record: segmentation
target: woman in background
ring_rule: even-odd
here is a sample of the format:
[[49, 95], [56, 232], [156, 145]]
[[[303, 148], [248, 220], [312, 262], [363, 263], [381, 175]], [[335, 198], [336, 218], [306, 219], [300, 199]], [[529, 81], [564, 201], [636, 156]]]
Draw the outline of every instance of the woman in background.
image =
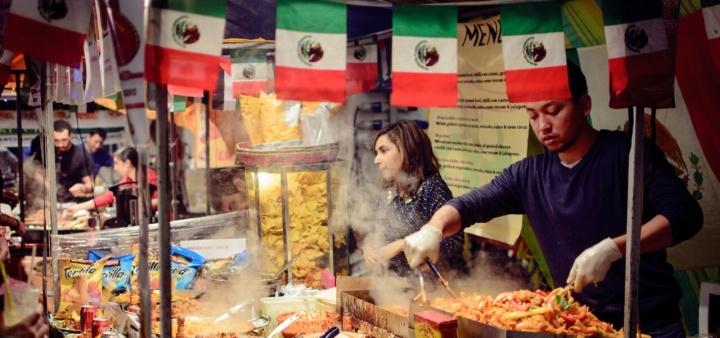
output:
[[[452, 198], [452, 194], [439, 172], [439, 163], [433, 152], [430, 140], [424, 131], [413, 121], [401, 121], [384, 127], [375, 137], [373, 148], [376, 156], [374, 162], [381, 175], [383, 188], [387, 189], [388, 221], [383, 230], [384, 245], [377, 250], [367, 235], [362, 246], [365, 263], [371, 267], [387, 264], [389, 269], [402, 276], [406, 276], [413, 273], [402, 251], [404, 237], [420, 229], [443, 204]], [[462, 254], [464, 241], [462, 232], [454, 236], [444, 238], [441, 247], [441, 252], [437, 265], [439, 269], [447, 271], [452, 270], [467, 272]]]
[[[122, 177], [116, 185], [120, 190], [135, 185], [137, 178], [137, 173], [139, 162], [139, 155], [135, 148], [131, 147], [124, 147], [117, 150], [114, 154], [114, 169], [118, 175]], [[112, 204], [116, 200], [112, 191], [107, 192], [98, 196], [93, 199], [68, 208], [64, 211], [64, 217], [70, 217], [76, 212], [80, 210], [86, 210], [98, 208]], [[158, 185], [158, 178], [156, 172], [148, 167], [147, 174], [147, 180], [149, 185]], [[152, 208], [156, 208], [158, 196], [157, 190], [152, 194], [151, 201]]]

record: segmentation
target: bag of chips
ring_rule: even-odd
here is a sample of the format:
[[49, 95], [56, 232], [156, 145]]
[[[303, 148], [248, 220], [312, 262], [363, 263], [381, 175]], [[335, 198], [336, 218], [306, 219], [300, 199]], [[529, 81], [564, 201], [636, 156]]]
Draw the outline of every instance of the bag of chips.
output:
[[171, 268], [173, 281], [175, 282], [175, 288], [178, 290], [187, 290], [193, 288], [195, 279], [200, 269], [206, 261], [204, 257], [191, 250], [175, 246], [171, 246]]
[[[102, 292], [102, 298], [105, 302], [110, 301], [117, 295], [129, 291], [132, 273], [134, 256], [132, 253], [127, 255], [119, 256], [115, 256], [107, 260], [103, 269]], [[92, 261], [96, 261], [107, 256], [99, 251], [88, 251], [88, 259]]]
[[[193, 251], [174, 246], [171, 246], [171, 264], [172, 282], [177, 290], [191, 289], [194, 283], [197, 272], [204, 263], [206, 259]], [[157, 250], [151, 250], [148, 254], [149, 277], [150, 281], [150, 289], [155, 290], [160, 289], [160, 262]], [[132, 264], [132, 269], [131, 288], [139, 290], [138, 285], [139, 271], [138, 273], [139, 259], [139, 246], [133, 244], [133, 253], [135, 253], [135, 258]]]
[[111, 257], [109, 256], [96, 261], [61, 259], [59, 264], [60, 270], [60, 301], [57, 313], [55, 315], [55, 319], [71, 319], [76, 321], [80, 321], [80, 310], [83, 305], [93, 305], [100, 306], [102, 299], [102, 287], [103, 269], [106, 262]]

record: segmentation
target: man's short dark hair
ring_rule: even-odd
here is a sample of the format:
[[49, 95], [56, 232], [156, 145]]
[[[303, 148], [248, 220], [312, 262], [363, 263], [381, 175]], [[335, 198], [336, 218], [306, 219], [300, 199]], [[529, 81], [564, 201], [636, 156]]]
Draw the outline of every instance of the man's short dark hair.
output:
[[567, 61], [568, 77], [569, 85], [573, 101], [576, 102], [584, 95], [588, 93], [588, 91], [586, 79], [580, 67], [573, 62]]
[[89, 132], [89, 136], [97, 135], [101, 137], [104, 141], [106, 139], [107, 135], [106, 131], [104, 129], [100, 128], [94, 128]]
[[72, 132], [72, 127], [68, 121], [64, 120], [55, 120], [53, 126], [54, 132], [62, 132], [66, 130], [71, 134]]

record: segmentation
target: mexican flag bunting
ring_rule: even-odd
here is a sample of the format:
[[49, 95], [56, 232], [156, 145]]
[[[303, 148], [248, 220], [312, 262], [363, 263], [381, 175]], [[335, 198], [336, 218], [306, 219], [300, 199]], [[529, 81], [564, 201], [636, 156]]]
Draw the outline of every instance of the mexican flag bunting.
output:
[[149, 15], [148, 40], [145, 51], [145, 78], [151, 82], [195, 88], [211, 91], [215, 90], [225, 25], [226, 0], [152, 0]]
[[42, 1], [17, 0], [12, 2], [9, 13], [6, 19], [3, 48], [23, 53], [48, 62], [69, 66], [78, 66], [83, 53], [83, 44], [89, 27], [92, 7], [92, 0]]
[[549, 100], [563, 100], [572, 98], [568, 82], [568, 76], [566, 54], [560, 2], [550, 1], [550, 2], [517, 4], [503, 6], [501, 10], [502, 30], [502, 44], [505, 73], [505, 82], [508, 100], [519, 103]]
[[268, 61], [268, 54], [271, 50], [273, 44], [264, 44], [262, 45], [254, 44], [229, 48], [229, 52], [231, 59], [232, 88], [233, 96], [238, 97], [242, 95], [260, 96], [260, 91], [267, 91], [269, 83], [268, 81], [271, 65]]
[[717, 69], [720, 69], [720, 0], [702, 0], [702, 10], [705, 29], [709, 43], [710, 54], [714, 64]]
[[347, 95], [355, 94], [369, 91], [377, 86], [378, 76], [378, 51], [377, 44], [368, 44], [349, 47], [347, 49], [347, 80], [346, 91]]
[[218, 72], [218, 78], [216, 88], [213, 94], [212, 105], [212, 110], [235, 111], [236, 101], [233, 95], [233, 87], [232, 76], [231, 59], [229, 55], [222, 55], [221, 63]]
[[393, 8], [392, 65], [392, 85], [391, 104], [398, 106], [414, 106], [453, 107], [457, 105], [458, 94], [457, 85], [457, 8], [453, 6], [422, 7], [418, 6], [398, 6]]
[[205, 91], [201, 88], [192, 87], [177, 85], [168, 85], [167, 89], [170, 95], [188, 97], [203, 97]]
[[283, 99], [310, 101], [324, 101], [341, 102], [345, 101], [346, 54], [346, 47], [347, 42], [346, 27], [347, 8], [345, 4], [319, 0], [277, 0], [277, 7], [275, 87], [278, 98]]
[[608, 62], [610, 86], [610, 108], [622, 108], [635, 105], [650, 106], [661, 108], [673, 106], [673, 95], [674, 76], [673, 59], [669, 47], [663, 15], [662, 0], [604, 0], [602, 4], [605, 27], [606, 44], [608, 52]]
[[0, 92], [1, 92], [10, 79], [12, 64], [14, 53], [8, 50], [4, 50], [0, 49]]

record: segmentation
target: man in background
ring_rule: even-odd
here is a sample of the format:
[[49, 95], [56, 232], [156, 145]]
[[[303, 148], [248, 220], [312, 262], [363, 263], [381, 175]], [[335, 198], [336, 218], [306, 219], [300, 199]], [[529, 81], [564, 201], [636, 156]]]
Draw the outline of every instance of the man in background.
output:
[[[93, 166], [92, 157], [87, 154], [82, 147], [75, 146], [71, 141], [72, 137], [72, 127], [66, 120], [55, 120], [53, 127], [54, 131], [53, 134], [55, 150], [57, 193], [58, 202], [70, 202], [85, 199], [91, 196], [93, 189], [91, 170]], [[44, 179], [42, 168], [38, 166], [35, 171], [35, 179], [42, 183]], [[40, 152], [36, 152], [34, 157], [37, 162], [44, 163]]]
[[113, 160], [113, 156], [103, 147], [107, 136], [107, 134], [105, 130], [101, 128], [95, 128], [90, 131], [85, 140], [85, 148], [91, 156], [93, 161], [92, 172], [93, 177], [96, 177], [102, 167], [112, 168], [114, 163]]

